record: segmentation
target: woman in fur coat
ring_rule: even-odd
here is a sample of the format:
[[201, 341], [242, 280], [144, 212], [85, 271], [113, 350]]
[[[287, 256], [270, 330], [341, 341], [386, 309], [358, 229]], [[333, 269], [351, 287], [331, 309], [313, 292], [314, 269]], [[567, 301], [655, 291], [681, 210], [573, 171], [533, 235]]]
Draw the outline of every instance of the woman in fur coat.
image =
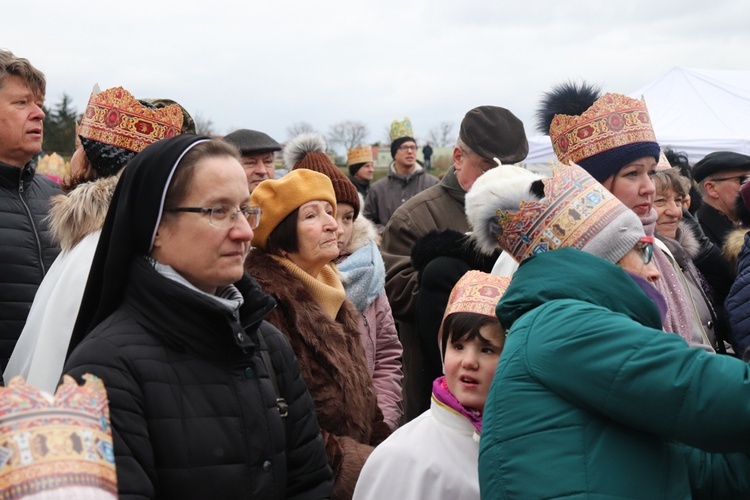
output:
[[[79, 311], [84, 289], [106, 214], [122, 168], [142, 149], [163, 137], [156, 133], [142, 134], [104, 124], [104, 116], [108, 111], [162, 126], [162, 134], [180, 135], [184, 124], [193, 121], [177, 103], [158, 109], [153, 105], [140, 103], [125, 89], [119, 87], [92, 94], [77, 134], [80, 140], [71, 161], [71, 176], [61, 184], [67, 195], [58, 195], [51, 200], [50, 225], [54, 240], [61, 245], [62, 251], [45, 277], [36, 295], [26, 323], [4, 373], [6, 383], [14, 376], [22, 374], [31, 385], [53, 394], [60, 379], [74, 324]], [[109, 135], [101, 134], [106, 127]], [[128, 148], [119, 146], [127, 142]]]
[[262, 208], [262, 217], [252, 239], [253, 248], [246, 260], [246, 269], [264, 291], [276, 299], [278, 307], [265, 318], [289, 338], [312, 397], [326, 448], [328, 460], [335, 477], [333, 498], [351, 498], [360, 471], [372, 449], [391, 433], [383, 419], [369, 374], [359, 327], [359, 311], [348, 300], [333, 261], [339, 254], [337, 238], [336, 197], [330, 177], [305, 168], [304, 164], [326, 163], [335, 169], [325, 153], [308, 151], [296, 163], [303, 164], [279, 180], [265, 180], [251, 194], [251, 204]]
[[379, 235], [375, 225], [364, 217], [359, 217], [361, 205], [357, 189], [347, 177], [329, 161], [303, 161], [308, 152], [325, 153], [326, 145], [324, 138], [318, 134], [303, 134], [289, 142], [286, 148], [285, 167], [290, 170], [304, 168], [324, 174], [331, 180], [336, 198], [336, 218], [338, 225], [337, 237], [339, 253], [334, 261], [337, 265], [347, 297], [356, 307], [359, 314], [359, 327], [370, 376], [374, 386], [379, 406], [389, 427], [394, 430], [398, 427], [402, 414], [402, 383], [403, 375], [400, 360], [403, 352], [384, 287], [385, 279], [385, 268], [378, 246]]

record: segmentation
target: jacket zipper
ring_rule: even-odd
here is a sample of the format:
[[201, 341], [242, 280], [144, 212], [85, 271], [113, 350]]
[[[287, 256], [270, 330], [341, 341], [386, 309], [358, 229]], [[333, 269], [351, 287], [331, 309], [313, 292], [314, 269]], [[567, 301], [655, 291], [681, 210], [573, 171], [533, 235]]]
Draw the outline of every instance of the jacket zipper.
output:
[[24, 168], [20, 168], [19, 185], [18, 191], [20, 200], [26, 211], [28, 217], [35, 237], [39, 261], [42, 272], [42, 279], [46, 274], [46, 270], [43, 258], [41, 241], [30, 209], [24, 198], [23, 176]]

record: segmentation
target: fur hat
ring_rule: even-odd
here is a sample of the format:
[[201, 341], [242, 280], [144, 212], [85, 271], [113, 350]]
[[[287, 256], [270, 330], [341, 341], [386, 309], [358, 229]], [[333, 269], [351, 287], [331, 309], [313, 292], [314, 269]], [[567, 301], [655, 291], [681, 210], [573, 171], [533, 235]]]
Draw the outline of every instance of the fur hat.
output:
[[692, 171], [693, 177], [696, 182], [700, 182], [711, 175], [722, 172], [728, 171], [743, 170], [743, 169], [750, 170], [750, 156], [738, 153], [727, 151], [717, 151], [707, 155], [693, 166]]
[[493, 251], [496, 244], [519, 262], [534, 254], [562, 247], [574, 247], [616, 263], [645, 235], [642, 223], [636, 214], [629, 209], [580, 167], [574, 164], [567, 165], [553, 164], [553, 177], [537, 181], [532, 174], [508, 173], [509, 169], [524, 170], [513, 166], [505, 166], [501, 169], [494, 169], [479, 178], [465, 198], [467, 216], [474, 229], [474, 236], [486, 251]]
[[236, 146], [242, 155], [258, 154], [279, 151], [282, 149], [280, 144], [268, 135], [262, 132], [246, 129], [241, 129], [231, 132], [221, 139]]
[[537, 114], [539, 131], [550, 135], [554, 151], [561, 163], [573, 162], [579, 165], [598, 181], [602, 182], [636, 159], [651, 156], [658, 162], [660, 153], [645, 102], [619, 94], [608, 93], [599, 97], [600, 89], [584, 83], [578, 86], [573, 83], [567, 83], [558, 86], [544, 95]]
[[503, 164], [512, 164], [520, 162], [526, 158], [529, 148], [523, 124], [514, 114], [505, 108], [494, 106], [479, 106], [469, 111], [462, 120], [459, 133], [459, 137], [464, 144], [481, 157], [491, 162], [496, 158]]
[[334, 190], [330, 179], [326, 175], [307, 169], [301, 168], [291, 172], [278, 180], [266, 180], [260, 183], [253, 191], [251, 195], [251, 205], [262, 207], [262, 214], [259, 225], [254, 231], [254, 235], [251, 243], [253, 247], [265, 249], [270, 234], [287, 216], [304, 204], [311, 201], [322, 200], [329, 202], [333, 206], [335, 215], [336, 199]]
[[325, 152], [327, 146], [324, 139], [319, 133], [303, 133], [294, 138], [286, 145], [284, 153], [284, 162], [286, 167], [291, 170], [306, 169], [322, 173], [330, 179], [334, 189], [337, 203], [348, 203], [354, 207], [354, 218], [356, 219], [360, 210], [360, 203], [358, 194], [355, 186], [331, 161], [329, 157]]

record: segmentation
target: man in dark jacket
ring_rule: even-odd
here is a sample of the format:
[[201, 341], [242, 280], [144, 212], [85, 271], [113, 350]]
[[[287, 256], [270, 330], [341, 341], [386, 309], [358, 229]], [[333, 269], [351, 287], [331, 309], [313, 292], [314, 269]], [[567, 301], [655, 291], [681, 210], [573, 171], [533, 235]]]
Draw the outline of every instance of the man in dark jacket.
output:
[[464, 213], [464, 196], [480, 176], [498, 165], [495, 158], [503, 164], [517, 163], [526, 158], [528, 145], [522, 121], [506, 109], [494, 106], [480, 106], [469, 111], [464, 117], [453, 153], [453, 164], [440, 183], [423, 191], [406, 202], [394, 213], [384, 231], [381, 249], [386, 269], [386, 289], [394, 317], [398, 321], [400, 338], [403, 345], [404, 389], [404, 409], [406, 421], [410, 420], [429, 408], [432, 381], [442, 374], [442, 364], [437, 342], [437, 333], [451, 290], [460, 277], [471, 268], [490, 272], [494, 259], [485, 260], [470, 248], [464, 236], [471, 229]]
[[46, 84], [44, 75], [25, 59], [16, 57], [10, 51], [0, 50], [0, 369], [4, 370], [25, 322], [38, 286], [59, 252], [59, 247], [51, 241], [46, 220], [51, 196], [61, 192], [56, 184], [43, 176], [35, 176], [36, 165], [31, 158], [42, 150], [43, 119], [45, 115], [42, 109]]
[[726, 236], [738, 223], [735, 207], [735, 203], [740, 187], [750, 172], [750, 156], [728, 151], [720, 151], [711, 153], [695, 164], [692, 171], [694, 180], [698, 183], [698, 189], [702, 197], [702, 204], [696, 214], [706, 236], [719, 246], [723, 245]]
[[262, 181], [275, 178], [275, 165], [274, 161], [275, 153], [282, 149], [279, 143], [263, 132], [246, 129], [239, 129], [223, 137], [223, 140], [237, 147], [241, 155], [241, 161], [248, 180], [248, 186], [251, 193]]

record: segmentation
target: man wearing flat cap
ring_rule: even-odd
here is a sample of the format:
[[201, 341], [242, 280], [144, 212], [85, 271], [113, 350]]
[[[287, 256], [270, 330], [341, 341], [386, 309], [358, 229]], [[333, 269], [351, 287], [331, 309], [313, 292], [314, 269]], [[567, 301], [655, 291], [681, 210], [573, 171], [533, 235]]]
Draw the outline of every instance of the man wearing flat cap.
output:
[[280, 144], [265, 133], [247, 129], [239, 129], [225, 136], [223, 140], [237, 147], [241, 155], [241, 162], [247, 177], [250, 194], [264, 180], [275, 178], [274, 153], [282, 149]]
[[470, 228], [464, 212], [464, 196], [481, 175], [500, 164], [513, 164], [524, 160], [528, 152], [528, 144], [522, 121], [506, 109], [494, 106], [480, 106], [469, 111], [464, 117], [453, 153], [453, 164], [440, 183], [421, 192], [406, 202], [393, 214], [384, 231], [381, 251], [386, 267], [386, 291], [398, 325], [404, 352], [404, 406], [406, 420], [410, 420], [429, 408], [432, 381], [443, 373], [437, 338], [439, 327], [451, 290], [460, 277], [471, 269], [490, 271], [496, 257], [482, 256], [467, 244], [466, 234]]
[[750, 175], [750, 156], [728, 151], [712, 152], [695, 164], [692, 170], [694, 179], [698, 184], [698, 189], [701, 194], [702, 204], [696, 215], [707, 237], [717, 245], [723, 245], [726, 235], [739, 224], [735, 206], [735, 202], [741, 186], [746, 176]]

